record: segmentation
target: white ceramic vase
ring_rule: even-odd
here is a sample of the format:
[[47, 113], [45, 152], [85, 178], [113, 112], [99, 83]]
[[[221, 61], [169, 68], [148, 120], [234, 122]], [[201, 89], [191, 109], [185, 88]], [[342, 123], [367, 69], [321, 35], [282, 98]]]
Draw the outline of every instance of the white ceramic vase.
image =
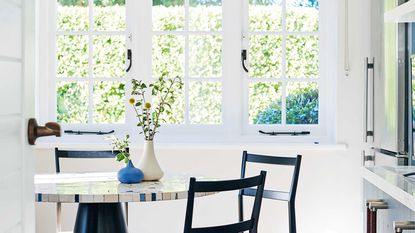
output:
[[155, 181], [160, 180], [163, 176], [164, 174], [160, 167], [160, 166], [155, 155], [154, 148], [154, 144], [152, 140], [145, 140], [144, 143], [144, 148], [143, 152], [142, 157], [137, 167], [144, 173], [144, 181]]

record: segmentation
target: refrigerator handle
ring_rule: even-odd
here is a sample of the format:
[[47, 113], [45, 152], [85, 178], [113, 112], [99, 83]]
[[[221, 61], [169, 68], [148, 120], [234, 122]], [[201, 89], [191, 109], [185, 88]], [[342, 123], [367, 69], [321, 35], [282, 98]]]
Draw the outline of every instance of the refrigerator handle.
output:
[[[364, 142], [368, 143], [368, 137], [370, 136], [374, 139], [374, 126], [375, 96], [375, 75], [374, 64], [375, 62], [374, 57], [372, 63], [369, 62], [369, 58], [367, 57], [366, 56], [365, 63], [365, 97], [364, 118]], [[368, 122], [369, 114], [369, 102], [368, 104], [369, 98], [369, 70], [372, 70], [372, 96], [371, 101], [372, 99], [371, 110], [372, 111], [371, 118], [372, 116], [371, 123], [372, 128], [370, 131], [369, 128]]]

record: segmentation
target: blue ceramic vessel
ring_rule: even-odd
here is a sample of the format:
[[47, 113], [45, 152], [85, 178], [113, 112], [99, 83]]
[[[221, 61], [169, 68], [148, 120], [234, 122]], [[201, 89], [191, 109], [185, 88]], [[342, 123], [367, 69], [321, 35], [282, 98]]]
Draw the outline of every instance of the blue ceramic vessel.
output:
[[139, 169], [135, 167], [134, 166], [131, 160], [130, 159], [126, 167], [123, 168], [118, 171], [118, 179], [121, 183], [130, 184], [135, 183], [139, 183], [143, 180], [144, 176], [143, 172]]

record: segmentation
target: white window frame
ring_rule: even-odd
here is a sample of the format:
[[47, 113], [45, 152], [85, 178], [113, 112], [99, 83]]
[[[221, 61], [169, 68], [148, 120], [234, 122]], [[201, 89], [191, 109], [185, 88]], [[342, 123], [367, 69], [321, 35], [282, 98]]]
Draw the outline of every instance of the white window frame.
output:
[[[334, 58], [330, 54], [330, 47], [333, 43], [328, 42], [325, 36], [329, 27], [327, 18], [329, 14], [328, 9], [335, 6], [334, 1], [326, 0], [319, 0], [319, 30], [316, 32], [291, 32], [286, 30], [286, 0], [281, 0], [282, 12], [282, 31], [278, 32], [249, 31], [249, 1], [242, 1], [243, 14], [242, 38], [243, 48], [249, 50], [249, 37], [253, 35], [275, 35], [282, 36], [282, 62], [281, 77], [277, 79], [273, 78], [250, 78], [248, 73], [243, 72], [243, 97], [244, 101], [243, 108], [243, 135], [257, 135], [259, 130], [270, 132], [294, 132], [309, 131], [312, 136], [295, 136], [300, 139], [293, 139], [293, 136], [279, 136], [280, 140], [286, 142], [294, 141], [309, 142], [325, 142], [330, 141], [327, 130], [332, 123], [328, 121], [330, 112], [327, 89], [330, 87], [330, 81], [326, 71], [329, 71], [331, 62], [327, 58]], [[316, 78], [287, 78], [285, 69], [287, 62], [286, 53], [286, 37], [291, 35], [300, 36], [318, 36], [319, 40], [319, 76]], [[296, 82], [314, 82], [318, 84], [319, 94], [319, 115], [318, 124], [286, 124], [286, 108], [285, 104], [286, 96], [286, 92], [285, 85], [289, 83], [294, 83]], [[257, 82], [282, 83], [282, 110], [281, 115], [282, 123], [277, 125], [271, 124], [249, 124], [249, 84]], [[249, 70], [249, 56], [247, 62]]]
[[[337, 0], [320, 0], [319, 40], [320, 52], [319, 57], [320, 61], [319, 94], [319, 125], [248, 125], [248, 78], [246, 73], [242, 70], [240, 57], [241, 49], [247, 46], [242, 36], [248, 34], [244, 30], [247, 26], [247, 11], [248, 0], [223, 0], [222, 29], [222, 60], [222, 78], [218, 78], [222, 80], [222, 125], [193, 125], [189, 124], [177, 125], [163, 125], [160, 129], [160, 133], [155, 140], [171, 142], [305, 142], [333, 143], [335, 139], [335, 106], [336, 102], [335, 93], [335, 80], [337, 76], [338, 30], [336, 10], [338, 5]], [[41, 122], [56, 120], [55, 59], [56, 17], [55, 0], [40, 1], [40, 24], [45, 26], [39, 28], [40, 41], [38, 54], [40, 58], [38, 74], [40, 78], [39, 93], [39, 117]], [[127, 47], [133, 50], [133, 61], [132, 68], [125, 79], [126, 87], [126, 99], [128, 99], [131, 88], [129, 80], [133, 77], [147, 82], [152, 79], [152, 37], [154, 33], [152, 27], [152, 0], [138, 1], [126, 0], [127, 15], [126, 20], [134, 23], [134, 27], [127, 22], [127, 35], [131, 34], [132, 39], [130, 43], [127, 39]], [[126, 106], [126, 124], [92, 124], [62, 125], [63, 129], [86, 130], [100, 130], [105, 131], [115, 129], [117, 135], [130, 134], [134, 137], [139, 137], [134, 113], [131, 107]], [[271, 137], [258, 134], [258, 129], [269, 131], [312, 131], [312, 136], [285, 136]], [[80, 141], [82, 137], [78, 136], [68, 140]]]

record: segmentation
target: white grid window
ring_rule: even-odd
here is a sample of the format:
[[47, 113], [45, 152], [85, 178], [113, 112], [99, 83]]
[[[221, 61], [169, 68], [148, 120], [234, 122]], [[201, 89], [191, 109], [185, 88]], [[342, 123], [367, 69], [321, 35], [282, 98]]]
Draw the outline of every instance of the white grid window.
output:
[[[245, 9], [246, 14], [244, 28], [244, 44], [248, 51], [249, 72], [246, 76], [245, 88], [247, 108], [245, 121], [251, 125], [258, 125], [251, 128], [296, 130], [300, 128], [305, 129], [319, 124], [320, 109], [319, 104], [319, 84], [320, 80], [319, 55], [319, 1], [307, 0], [274, 0], [260, 1], [250, 0]], [[271, 125], [278, 125], [279, 128], [269, 127]]]
[[56, 47], [55, 56], [56, 68], [54, 72], [56, 76], [56, 118], [59, 123], [68, 124], [90, 124], [125, 123], [125, 70], [126, 32], [126, 23], [125, 0], [110, 1], [92, 0], [57, 0], [56, 5]]
[[[63, 124], [64, 129], [81, 130], [115, 130], [118, 134], [135, 133], [136, 120], [134, 113], [126, 103], [130, 90], [130, 78], [141, 79], [148, 83], [160, 77], [182, 77], [185, 85], [179, 99], [173, 106], [173, 115], [167, 117], [167, 123], [161, 127], [159, 138], [170, 142], [178, 140], [193, 141], [323, 141], [330, 136], [329, 130], [333, 117], [331, 109], [334, 102], [328, 98], [329, 88], [333, 83], [328, 77], [337, 75], [335, 71], [337, 44], [328, 37], [337, 30], [336, 21], [331, 20], [330, 7], [336, 6], [332, 0], [148, 0], [141, 1], [121, 0], [49, 0], [49, 14], [56, 22], [43, 21], [53, 32], [49, 38], [53, 47], [49, 63], [56, 65], [50, 70], [48, 97], [57, 101], [52, 103], [44, 97], [48, 111], [43, 118], [49, 121], [54, 119]], [[291, 132], [298, 131], [307, 131], [311, 134], [304, 137], [263, 137], [258, 130]], [[131, 72], [126, 73], [126, 48], [131, 48], [133, 55]], [[246, 66], [250, 72], [243, 71], [241, 60], [241, 50], [247, 50]]]
[[167, 119], [167, 123], [174, 124], [198, 124], [215, 125], [222, 124], [222, 9], [222, 0], [204, 0], [158, 1], [154, 0], [152, 10], [152, 23], [153, 27], [152, 46], [152, 77], [157, 78], [165, 76], [170, 77], [181, 76], [186, 86], [178, 101], [173, 107], [173, 115]]

